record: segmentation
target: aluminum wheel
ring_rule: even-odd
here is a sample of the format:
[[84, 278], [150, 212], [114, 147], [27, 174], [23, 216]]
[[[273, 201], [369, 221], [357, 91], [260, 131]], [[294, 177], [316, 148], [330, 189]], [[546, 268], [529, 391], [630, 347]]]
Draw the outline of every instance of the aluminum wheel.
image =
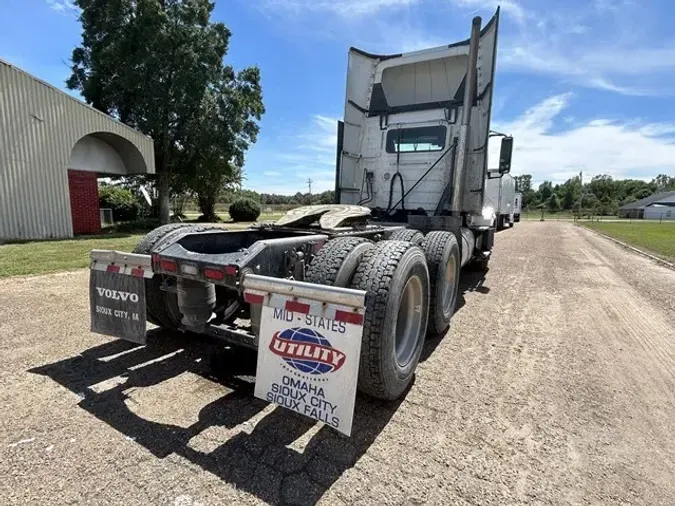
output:
[[396, 329], [396, 339], [395, 344], [396, 358], [399, 366], [404, 367], [410, 362], [413, 357], [418, 341], [421, 337], [423, 294], [424, 294], [421, 280], [417, 275], [409, 278], [404, 288], [399, 308]]

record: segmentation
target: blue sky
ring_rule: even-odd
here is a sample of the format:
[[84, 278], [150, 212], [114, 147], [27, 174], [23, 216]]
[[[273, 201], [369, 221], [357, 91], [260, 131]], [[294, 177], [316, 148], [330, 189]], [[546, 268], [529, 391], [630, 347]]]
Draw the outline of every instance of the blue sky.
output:
[[[401, 52], [450, 43], [467, 37], [472, 16], [481, 15], [486, 22], [500, 3], [502, 10], [492, 128], [514, 134], [516, 145], [513, 174], [532, 173], [535, 183], [546, 179], [561, 182], [583, 169], [586, 178], [599, 173], [649, 180], [659, 173], [675, 174], [675, 85], [675, 39], [669, 26], [675, 11], [675, 5], [666, 0], [505, 0], [500, 2], [489, 0], [216, 0], [215, 19], [226, 23], [233, 33], [228, 59], [237, 69], [254, 63], [261, 67], [267, 112], [262, 122], [260, 139], [247, 155], [245, 186], [261, 191], [284, 193], [306, 192], [306, 177], [314, 179], [313, 191], [333, 189], [335, 154], [335, 121], [342, 115], [348, 47], [353, 45], [371, 52]], [[60, 88], [69, 74], [68, 60], [81, 35], [76, 11], [69, 0], [0, 0], [0, 57]]]

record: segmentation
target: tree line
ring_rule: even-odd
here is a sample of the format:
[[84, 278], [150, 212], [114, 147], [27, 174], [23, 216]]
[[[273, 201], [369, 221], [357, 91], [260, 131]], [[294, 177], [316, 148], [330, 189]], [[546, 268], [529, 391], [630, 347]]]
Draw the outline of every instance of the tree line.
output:
[[577, 210], [581, 206], [583, 212], [600, 215], [616, 215], [620, 206], [631, 203], [658, 193], [669, 191], [675, 191], [675, 176], [660, 174], [649, 182], [633, 179], [616, 180], [609, 175], [601, 175], [595, 176], [589, 181], [582, 184], [580, 176], [573, 177], [561, 184], [554, 184], [550, 181], [545, 181], [539, 185], [537, 189], [532, 188], [532, 176], [526, 175], [514, 176], [517, 190], [523, 194], [523, 209], [532, 210], [543, 209], [550, 212]]

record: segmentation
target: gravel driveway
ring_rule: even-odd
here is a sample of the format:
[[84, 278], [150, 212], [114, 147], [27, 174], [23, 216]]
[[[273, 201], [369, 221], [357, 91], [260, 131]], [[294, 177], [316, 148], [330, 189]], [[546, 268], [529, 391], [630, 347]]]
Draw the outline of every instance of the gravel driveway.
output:
[[413, 385], [401, 402], [391, 404], [358, 397], [353, 433], [350, 439], [252, 397], [253, 355], [196, 345], [169, 335], [153, 335], [147, 348], [108, 339], [88, 332], [88, 271], [0, 281], [0, 504], [157, 504], [194, 506], [272, 503], [341, 505], [346, 504], [674, 504], [675, 483], [675, 273], [570, 223], [522, 222], [498, 235], [491, 267], [484, 279], [464, 275], [458, 310], [448, 335], [428, 342]]

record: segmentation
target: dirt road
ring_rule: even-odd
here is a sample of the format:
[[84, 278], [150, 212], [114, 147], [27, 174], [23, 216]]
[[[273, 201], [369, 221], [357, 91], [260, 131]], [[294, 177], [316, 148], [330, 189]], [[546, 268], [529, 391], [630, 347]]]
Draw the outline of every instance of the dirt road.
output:
[[340, 505], [345, 504], [673, 504], [675, 490], [675, 273], [569, 223], [529, 222], [498, 234], [493, 261], [485, 279], [467, 278], [452, 329], [443, 339], [429, 341], [412, 387], [400, 403], [389, 404], [358, 398], [353, 436], [350, 440], [286, 411], [273, 408], [252, 397], [252, 356], [241, 353], [204, 352], [169, 336], [153, 336], [153, 346], [141, 348], [88, 333], [87, 272], [79, 272], [26, 279], [0, 279], [0, 504], [159, 504], [187, 506], [272, 503]]

